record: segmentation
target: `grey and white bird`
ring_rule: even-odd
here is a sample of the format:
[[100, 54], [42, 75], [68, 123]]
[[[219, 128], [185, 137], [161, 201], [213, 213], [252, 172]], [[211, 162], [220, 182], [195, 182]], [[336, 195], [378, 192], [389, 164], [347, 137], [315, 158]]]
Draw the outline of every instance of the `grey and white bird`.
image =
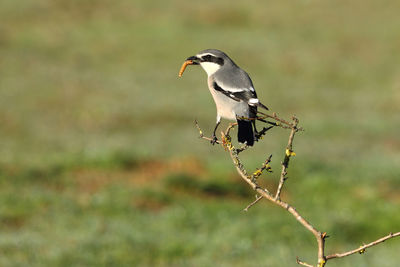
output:
[[222, 118], [237, 121], [238, 125], [238, 141], [246, 144], [250, 146], [254, 144], [256, 130], [255, 123], [257, 116], [257, 108], [263, 108], [268, 111], [268, 108], [259, 101], [251, 79], [247, 73], [238, 66], [235, 63], [228, 55], [221, 51], [216, 49], [206, 49], [193, 56], [187, 58], [182, 68], [179, 76], [181, 77], [186, 65], [200, 65], [208, 75], [208, 86], [216, 105], [217, 112], [216, 125], [213, 132], [213, 144], [217, 141], [216, 132]]

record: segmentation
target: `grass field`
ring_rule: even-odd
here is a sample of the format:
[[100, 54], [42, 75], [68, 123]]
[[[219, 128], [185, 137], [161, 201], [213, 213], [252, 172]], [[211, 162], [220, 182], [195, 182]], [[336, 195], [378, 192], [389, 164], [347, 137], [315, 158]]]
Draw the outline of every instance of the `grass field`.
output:
[[[226, 152], [199, 139], [193, 122], [196, 118], [206, 132], [210, 133], [215, 122], [215, 106], [206, 87], [206, 75], [200, 68], [189, 67], [181, 79], [176, 76], [184, 59], [206, 48], [217, 48], [225, 51], [251, 75], [261, 101], [284, 118], [296, 114], [305, 130], [296, 137], [294, 147], [297, 155], [291, 163], [288, 180], [283, 197], [296, 208], [319, 229], [328, 233], [327, 252], [331, 253], [353, 248], [400, 229], [400, 136], [400, 52], [398, 1], [255, 1], [154, 1], [2, 0], [0, 4], [0, 121], [0, 266], [296, 266], [296, 255], [309, 262], [316, 260], [316, 244], [312, 236], [284, 211], [267, 203], [260, 203], [245, 214], [242, 209], [253, 200], [254, 194], [237, 175]], [[271, 189], [277, 185], [279, 166], [288, 133], [274, 128], [264, 139], [243, 156], [248, 169], [256, 168], [272, 152], [274, 173], [262, 178]], [[400, 240], [391, 240], [360, 255], [329, 262], [327, 266], [397, 266], [399, 261]]]

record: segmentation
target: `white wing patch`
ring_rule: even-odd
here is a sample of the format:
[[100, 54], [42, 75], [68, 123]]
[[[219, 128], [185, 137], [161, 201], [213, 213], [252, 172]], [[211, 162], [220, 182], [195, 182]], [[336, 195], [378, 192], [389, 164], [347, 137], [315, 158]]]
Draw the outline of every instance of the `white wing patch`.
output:
[[248, 91], [248, 89], [246, 88], [235, 88], [227, 86], [220, 82], [218, 82], [218, 84], [223, 90], [228, 92], [233, 93]]
[[259, 103], [259, 99], [255, 98], [251, 98], [250, 100], [249, 98], [248, 104], [253, 105], [258, 104]]

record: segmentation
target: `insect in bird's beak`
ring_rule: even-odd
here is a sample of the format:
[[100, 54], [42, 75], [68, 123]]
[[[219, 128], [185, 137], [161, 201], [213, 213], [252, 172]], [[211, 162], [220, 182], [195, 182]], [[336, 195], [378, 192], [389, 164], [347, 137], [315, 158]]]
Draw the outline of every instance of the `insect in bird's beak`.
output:
[[199, 64], [198, 61], [200, 59], [194, 56], [191, 57], [187, 58], [183, 64], [179, 72], [178, 76], [181, 77], [182, 77], [183, 73], [188, 65], [197, 65]]

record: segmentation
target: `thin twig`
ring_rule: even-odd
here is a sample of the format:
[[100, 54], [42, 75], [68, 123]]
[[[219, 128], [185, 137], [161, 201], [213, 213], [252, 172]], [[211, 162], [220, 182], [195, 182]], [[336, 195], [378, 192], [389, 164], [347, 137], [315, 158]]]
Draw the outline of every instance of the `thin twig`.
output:
[[243, 211], [247, 212], [250, 208], [260, 201], [263, 197], [264, 196], [256, 196], [256, 199], [251, 203], [244, 209], [243, 210]]
[[[318, 245], [318, 266], [323, 267], [325, 263], [324, 250], [324, 240], [327, 233], [321, 233], [299, 214], [296, 209], [273, 195], [265, 188], [261, 188], [256, 182], [256, 180], [251, 178], [251, 176], [248, 176], [247, 172], [242, 164], [237, 152], [231, 141], [229, 134], [231, 130], [236, 124], [230, 124], [224, 133], [222, 133], [222, 142], [227, 151], [228, 150], [234, 165], [236, 168], [240, 176], [259, 194], [263, 197], [280, 206], [286, 210], [294, 216], [296, 220], [300, 223], [316, 237]], [[297, 124], [294, 126], [289, 124], [292, 128], [296, 128]], [[281, 119], [278, 120], [287, 123], [287, 122]], [[291, 141], [288, 142], [293, 142], [293, 136]], [[274, 118], [277, 116], [274, 113]]]
[[293, 117], [293, 122], [288, 142], [288, 144], [285, 151], [285, 156], [283, 162], [281, 163], [282, 167], [279, 184], [275, 195], [275, 199], [279, 199], [284, 184], [287, 179], [287, 169], [289, 165], [290, 157], [295, 155], [295, 154], [292, 149], [294, 137], [296, 132], [298, 131], [297, 126], [298, 122], [299, 122], [297, 118]]
[[237, 126], [237, 123], [230, 123], [227, 128], [224, 134], [225, 136], [229, 136], [231, 130], [236, 126]]
[[[203, 132], [200, 127], [196, 119], [195, 121], [195, 125], [196, 127], [199, 131], [199, 138], [201, 138], [209, 141], [213, 141], [215, 139], [208, 137], [204, 136]], [[216, 140], [217, 145], [218, 144], [222, 144], [222, 142], [218, 140]]]
[[[235, 155], [233, 153], [234, 150], [229, 150], [230, 155], [237, 170], [240, 176], [260, 195], [283, 208], [293, 215], [296, 220], [300, 223], [308, 230], [313, 233], [317, 240], [319, 249], [318, 252], [319, 264], [325, 261], [324, 256], [324, 239], [325, 235], [313, 227], [308, 221], [304, 219], [296, 209], [285, 202], [279, 199], [275, 199], [275, 197], [266, 189], [261, 188], [255, 182], [251, 180], [243, 170], [243, 165], [241, 164], [239, 165]], [[321, 267], [324, 265], [320, 265]]]
[[[277, 116], [277, 115], [274, 111], [271, 115], [258, 111], [258, 113], [263, 115], [264, 116], [260, 118], [262, 119], [266, 118], [270, 118], [280, 123], [275, 124], [277, 125], [275, 126], [283, 126], [280, 124], [283, 124], [289, 127], [289, 128], [293, 128], [293, 124]], [[304, 130], [301, 128], [299, 128], [299, 130]], [[282, 127], [285, 128], [287, 127]]]
[[[287, 178], [287, 170], [290, 157], [295, 155], [292, 149], [294, 136], [296, 132], [302, 130], [302, 128], [298, 128], [298, 119], [292, 116], [293, 124], [277, 117], [275, 113], [272, 115], [263, 114], [266, 116], [284, 124], [283, 128], [290, 128], [291, 132], [289, 136], [288, 145], [286, 148], [284, 161], [282, 163], [282, 170], [279, 184], [275, 195], [271, 194], [267, 188], [261, 188], [257, 183], [257, 178], [263, 170], [267, 169], [268, 164], [271, 160], [272, 155], [266, 160], [261, 169], [258, 169], [253, 175], [248, 175], [238, 155], [242, 151], [248, 148], [248, 145], [237, 149], [233, 146], [229, 132], [238, 124], [230, 124], [226, 130], [227, 131], [221, 133], [222, 137], [222, 141], [218, 141], [229, 153], [235, 167], [238, 173], [244, 181], [245, 181], [260, 195], [243, 210], [246, 211], [262, 199], [265, 198], [288, 211], [296, 220], [315, 236], [318, 246], [318, 262], [316, 266], [304, 262], [297, 258], [297, 264], [310, 267], [324, 267], [327, 261], [331, 259], [345, 257], [357, 253], [364, 253], [367, 248], [377, 245], [389, 239], [400, 236], [400, 232], [390, 234], [377, 240], [353, 250], [347, 252], [332, 254], [328, 256], [324, 255], [325, 247], [325, 240], [327, 233], [318, 231], [313, 225], [300, 215], [300, 213], [293, 207], [280, 199], [280, 194], [282, 190], [284, 183]], [[213, 139], [204, 136], [196, 121], [196, 126], [199, 130], [201, 138], [211, 141]], [[254, 175], [257, 171], [258, 176]]]
[[[293, 207], [287, 203], [281, 200], [276, 198], [266, 189], [260, 187], [255, 181], [255, 179], [251, 179], [251, 176], [248, 176], [246, 171], [237, 154], [231, 142], [226, 145], [234, 165], [236, 168], [240, 176], [260, 195], [283, 208], [293, 215], [295, 219], [314, 235], [317, 241], [318, 245], [318, 266], [323, 267], [326, 261], [324, 255], [324, 245], [326, 233], [322, 233], [317, 230], [314, 226], [301, 216], [297, 210]], [[230, 138], [227, 136], [223, 138]]]
[[309, 267], [315, 267], [312, 265], [302, 261], [297, 257], [296, 258], [296, 262], [300, 265], [301, 265]]
[[384, 242], [389, 239], [400, 236], [400, 232], [396, 232], [398, 233], [389, 233], [387, 236], [383, 237], [365, 245], [359, 247], [359, 248], [342, 253], [331, 254], [331, 255], [326, 256], [326, 260], [328, 260], [336, 258], [340, 258], [344, 257], [357, 253], [357, 252], [361, 254], [364, 253], [367, 248], [377, 245]]
[[264, 171], [271, 172], [272, 172], [272, 169], [270, 165], [268, 164], [270, 163], [272, 158], [272, 153], [265, 161], [259, 169], [257, 168], [255, 172], [252, 174], [251, 179], [256, 179], [260, 176], [261, 176]]

